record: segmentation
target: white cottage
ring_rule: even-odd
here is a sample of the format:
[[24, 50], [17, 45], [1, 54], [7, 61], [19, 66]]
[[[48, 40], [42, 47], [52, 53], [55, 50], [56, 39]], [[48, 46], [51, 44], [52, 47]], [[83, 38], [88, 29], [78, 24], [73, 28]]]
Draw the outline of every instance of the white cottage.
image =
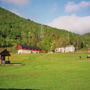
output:
[[41, 49], [39, 47], [35, 47], [23, 45], [19, 45], [17, 46], [18, 54], [27, 53], [41, 53]]
[[63, 47], [61, 48], [57, 48], [56, 47], [55, 52], [60, 53], [58, 52], [63, 53], [64, 53], [65, 49]]
[[65, 52], [74, 52], [75, 51], [75, 47], [72, 45], [68, 45], [70, 46], [65, 47]]
[[74, 52], [75, 51], [75, 47], [73, 45], [69, 45], [69, 46], [58, 48], [55, 49], [55, 52], [59, 53], [63, 53], [66, 52], [64, 53], [70, 52]]

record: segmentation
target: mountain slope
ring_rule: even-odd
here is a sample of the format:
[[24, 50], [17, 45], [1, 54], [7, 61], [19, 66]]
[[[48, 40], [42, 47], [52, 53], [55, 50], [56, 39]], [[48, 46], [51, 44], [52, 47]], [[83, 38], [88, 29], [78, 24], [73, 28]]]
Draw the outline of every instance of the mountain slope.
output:
[[90, 48], [90, 33], [87, 33], [82, 36], [84, 36], [86, 40], [87, 46], [88, 47]]
[[18, 43], [19, 44], [23, 44], [31, 46], [38, 46], [42, 49], [47, 51], [49, 50], [53, 50], [57, 47], [60, 47], [69, 45], [73, 44], [77, 49], [80, 48], [82, 48], [82, 43], [84, 47], [86, 43], [85, 40], [85, 38], [84, 37], [74, 33], [69, 32], [65, 30], [53, 28], [48, 26], [39, 24], [28, 19], [25, 19], [20, 17], [9, 11], [2, 8], [0, 8], [0, 47], [16, 47]]

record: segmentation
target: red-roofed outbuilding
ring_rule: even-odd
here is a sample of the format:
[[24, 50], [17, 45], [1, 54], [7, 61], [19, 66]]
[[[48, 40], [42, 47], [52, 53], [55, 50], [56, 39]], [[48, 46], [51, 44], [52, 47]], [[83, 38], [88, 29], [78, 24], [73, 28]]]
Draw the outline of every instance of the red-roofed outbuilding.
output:
[[41, 49], [38, 47], [34, 47], [32, 46], [20, 45], [21, 44], [17, 45], [18, 54], [27, 53], [41, 53]]

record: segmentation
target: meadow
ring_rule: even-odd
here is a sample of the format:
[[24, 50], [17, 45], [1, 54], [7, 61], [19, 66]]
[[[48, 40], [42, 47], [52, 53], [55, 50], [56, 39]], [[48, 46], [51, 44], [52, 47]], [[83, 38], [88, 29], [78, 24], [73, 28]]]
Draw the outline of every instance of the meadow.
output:
[[[62, 54], [58, 53], [54, 54], [44, 54], [40, 53], [42, 54], [19, 54], [21, 55], [16, 54], [12, 54], [10, 58], [12, 64], [13, 63], [21, 63], [21, 65], [1, 65], [0, 68], [0, 89], [23, 89], [40, 90], [90, 90], [90, 58], [87, 59], [86, 56], [89, 54], [87, 53], [72, 53]], [[79, 57], [80, 55], [81, 57], [81, 58]]]

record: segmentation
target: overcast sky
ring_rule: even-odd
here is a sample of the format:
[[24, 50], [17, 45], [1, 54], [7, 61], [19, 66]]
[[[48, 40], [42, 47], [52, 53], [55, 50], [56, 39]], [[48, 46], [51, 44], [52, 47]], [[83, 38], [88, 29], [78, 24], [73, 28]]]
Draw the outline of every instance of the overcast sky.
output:
[[13, 12], [20, 16], [25, 18], [28, 19], [32, 19], [32, 20], [42, 24], [45, 24], [56, 28], [63, 29], [67, 29], [69, 31], [74, 32], [79, 34], [83, 34], [89, 32], [90, 32], [90, 0], [0, 0], [0, 6]]

